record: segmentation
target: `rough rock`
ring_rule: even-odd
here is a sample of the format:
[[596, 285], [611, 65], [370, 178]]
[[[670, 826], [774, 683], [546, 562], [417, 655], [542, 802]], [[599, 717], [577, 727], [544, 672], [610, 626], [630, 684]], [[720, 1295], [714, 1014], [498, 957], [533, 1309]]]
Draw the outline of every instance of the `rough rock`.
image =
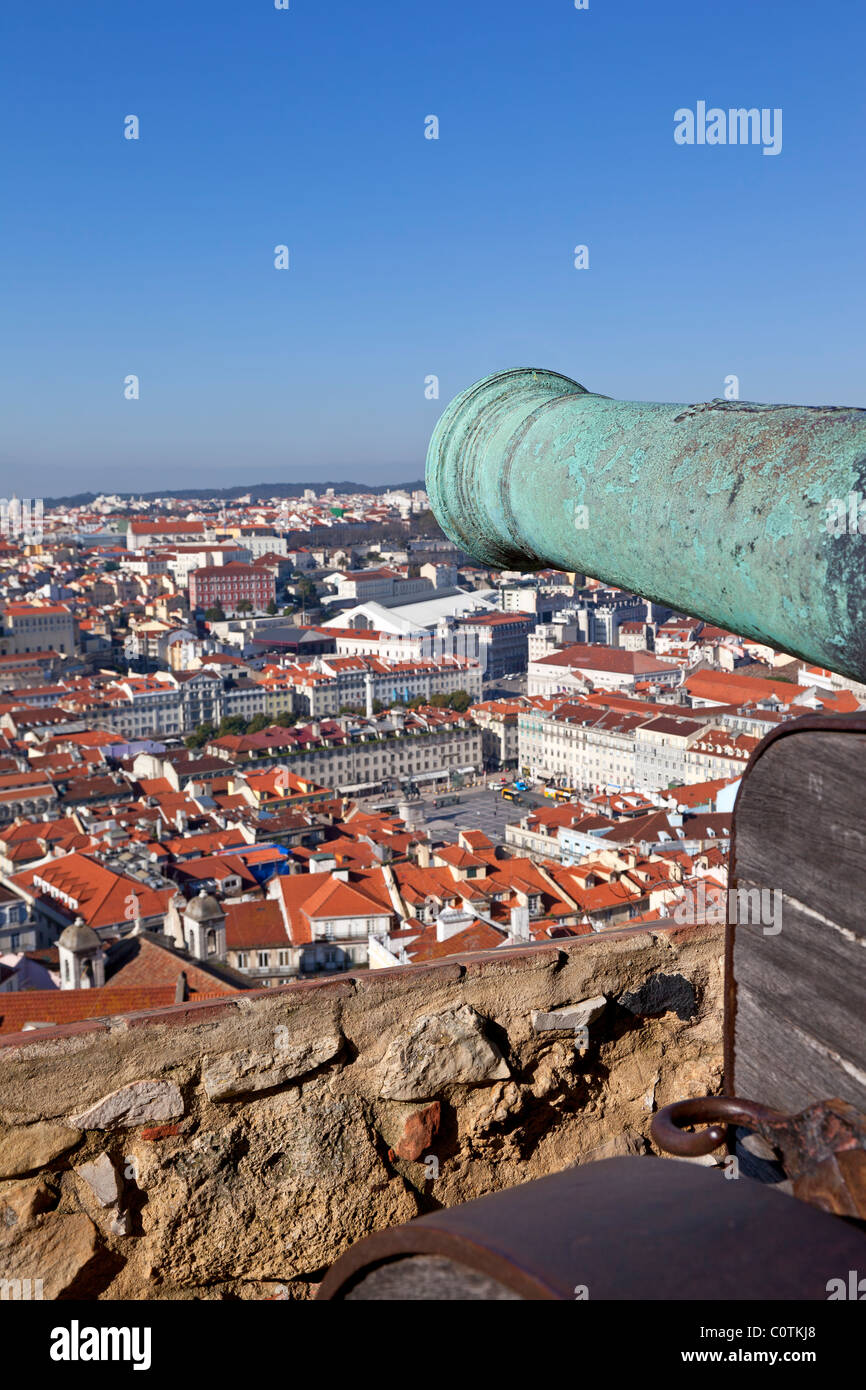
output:
[[[350, 1245], [372, 1231], [533, 1179], [639, 1142], [652, 1149], [648, 1107], [718, 1090], [721, 1067], [722, 927], [660, 928], [651, 932], [593, 937], [405, 969], [358, 972], [357, 978], [307, 982], [294, 989], [264, 991], [129, 1022], [130, 1026], [49, 1036], [0, 1049], [0, 1153], [34, 1140], [42, 1131], [61, 1136], [64, 1153], [85, 1139], [60, 1123], [71, 1109], [104, 1109], [124, 1122], [111, 1139], [91, 1129], [87, 1151], [44, 1163], [45, 1182], [57, 1198], [8, 1194], [37, 1180], [16, 1174], [0, 1186], [0, 1278], [12, 1239], [21, 1279], [38, 1277], [73, 1244], [84, 1263], [65, 1277], [74, 1297], [202, 1299], [311, 1298], [327, 1267]], [[202, 1061], [247, 1056], [261, 1072], [295, 1062], [287, 1048], [327, 1037], [347, 1039], [339, 1053], [295, 1078], [243, 1094], [239, 1104], [214, 1103], [201, 1081]], [[645, 1007], [659, 1004], [659, 975], [676, 973], [693, 987], [697, 1012], [685, 1020], [672, 1010], [634, 1014], [611, 1003], [591, 1025], [592, 1049], [580, 1060], [569, 1028], [536, 1033], [531, 1013], [557, 1013], [601, 996]], [[122, 1218], [116, 1206], [100, 1207], [92, 1189], [69, 1166], [89, 1163], [107, 1149], [124, 1179]], [[428, 1110], [441, 1101], [440, 1127], [430, 1143], [437, 1163], [396, 1158], [410, 1118]], [[156, 1105], [179, 1114], [157, 1119], [141, 1102], [142, 1078], [145, 1092], [175, 1082], [174, 1103]], [[90, 1220], [64, 1238], [65, 1221]], [[382, 1096], [390, 1072], [397, 1098]], [[23, 1214], [5, 1228], [3, 1211]]]
[[522, 1102], [522, 1093], [512, 1080], [507, 1082], [498, 1083], [491, 1088], [489, 1092], [484, 1091], [482, 1101], [473, 1116], [469, 1117], [469, 1123], [474, 1131], [482, 1133], [495, 1126], [507, 1123], [509, 1119], [519, 1113]]
[[395, 1152], [397, 1156], [408, 1161], [417, 1161], [425, 1151], [429, 1149], [433, 1137], [438, 1131], [441, 1118], [441, 1107], [439, 1101], [434, 1101], [424, 1109], [416, 1111], [407, 1117], [404, 1124], [402, 1137], [395, 1146]]
[[6, 1129], [0, 1135], [0, 1178], [13, 1177], [40, 1169], [77, 1146], [81, 1138], [80, 1132], [74, 1135], [66, 1124], [45, 1121], [23, 1126]]
[[4, 1235], [0, 1230], [0, 1269], [7, 1280], [42, 1280], [41, 1296], [45, 1299], [94, 1297], [101, 1289], [100, 1274], [109, 1263], [101, 1246], [96, 1228], [84, 1213], [68, 1215], [49, 1214], [40, 1218], [38, 1225], [22, 1230], [16, 1227]]
[[434, 1096], [446, 1086], [509, 1079], [510, 1070], [497, 1046], [484, 1036], [481, 1018], [471, 1006], [465, 1004], [459, 1007], [416, 1017], [408, 1035], [391, 1041], [381, 1064], [380, 1091], [382, 1098], [400, 1100], [426, 1099]]
[[36, 1216], [54, 1206], [58, 1197], [41, 1178], [29, 1182], [17, 1184], [0, 1192], [0, 1229], [32, 1223]]
[[68, 1124], [80, 1130], [110, 1130], [168, 1121], [183, 1114], [184, 1107], [180, 1091], [174, 1082], [155, 1080], [142, 1080], [130, 1084], [110, 1093], [85, 1110], [69, 1117]]
[[614, 1157], [644, 1155], [647, 1151], [647, 1145], [645, 1140], [642, 1136], [631, 1131], [624, 1131], [581, 1157], [581, 1163], [598, 1161]]
[[403, 1179], [388, 1172], [358, 1100], [333, 1098], [322, 1083], [309, 1099], [292, 1090], [262, 1098], [220, 1129], [169, 1156], [149, 1145], [144, 1151], [149, 1162], [139, 1178], [149, 1197], [143, 1211], [150, 1277], [164, 1284], [199, 1285], [229, 1280], [285, 1280], [322, 1268], [363, 1234], [417, 1216], [418, 1204]]
[[334, 1033], [265, 1053], [242, 1050], [215, 1056], [205, 1056], [203, 1068], [203, 1081], [209, 1100], [222, 1100], [277, 1087], [313, 1071], [336, 1056], [342, 1045], [342, 1038]]
[[567, 1030], [573, 1033], [580, 1029], [587, 1028], [600, 1017], [608, 1001], [604, 995], [599, 995], [592, 998], [548, 1012], [533, 1010], [531, 1018], [534, 1032]]
[[119, 1203], [122, 1190], [121, 1180], [108, 1153], [103, 1152], [96, 1159], [74, 1168], [74, 1172], [90, 1187], [101, 1207], [109, 1207]]

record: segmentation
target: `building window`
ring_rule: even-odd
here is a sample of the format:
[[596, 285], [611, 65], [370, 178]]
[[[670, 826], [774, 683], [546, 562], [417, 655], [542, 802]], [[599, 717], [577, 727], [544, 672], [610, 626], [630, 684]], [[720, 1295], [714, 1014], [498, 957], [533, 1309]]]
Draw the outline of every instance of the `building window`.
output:
[[269, 952], [265, 951], [259, 951], [257, 954], [259, 968], [268, 968], [270, 962], [269, 959]]

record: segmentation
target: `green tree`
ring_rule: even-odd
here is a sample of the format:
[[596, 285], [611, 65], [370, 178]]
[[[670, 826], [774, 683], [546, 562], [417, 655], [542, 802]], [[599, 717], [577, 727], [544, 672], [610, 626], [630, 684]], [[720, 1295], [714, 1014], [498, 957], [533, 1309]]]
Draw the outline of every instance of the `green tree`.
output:
[[205, 611], [205, 620], [209, 622], [225, 621], [226, 616], [221, 604], [216, 604]]
[[237, 605], [237, 611], [243, 613], [248, 613], [252, 611], [253, 606], [249, 599], [244, 598], [239, 601]]
[[276, 602], [272, 600], [267, 606], [266, 611], [268, 615], [273, 616], [277, 614], [278, 608]]
[[448, 702], [450, 708], [458, 712], [464, 712], [472, 702], [470, 697], [465, 690], [460, 689], [453, 692], [450, 696]]
[[268, 727], [269, 727], [270, 721], [266, 715], [262, 713], [258, 713], [252, 717], [247, 727], [247, 734], [253, 734], [259, 732]]
[[247, 722], [242, 716], [238, 715], [224, 716], [220, 723], [218, 732], [220, 737], [231, 735], [235, 735], [239, 736], [245, 734], [247, 730]]
[[430, 696], [429, 704], [434, 707], [439, 708], [446, 708], [449, 704], [449, 697], [447, 694], [438, 692]]
[[306, 601], [313, 599], [318, 597], [318, 591], [314, 582], [309, 579], [306, 575], [301, 575], [295, 586], [298, 597]]
[[185, 738], [185, 745], [191, 749], [201, 748], [215, 736], [216, 732], [215, 726], [210, 721], [199, 725], [194, 732]]
[[277, 713], [272, 722], [281, 727], [293, 727], [298, 721], [298, 714], [290, 709], [283, 709]]

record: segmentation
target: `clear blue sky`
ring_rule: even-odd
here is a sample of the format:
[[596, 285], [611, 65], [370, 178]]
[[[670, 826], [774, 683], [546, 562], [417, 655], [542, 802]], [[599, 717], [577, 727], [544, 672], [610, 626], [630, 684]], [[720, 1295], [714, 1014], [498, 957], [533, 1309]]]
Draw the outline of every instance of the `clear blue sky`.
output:
[[[5, 5], [0, 45], [2, 313], [0, 317], [0, 492], [30, 495], [350, 477], [378, 483], [421, 477], [430, 430], [449, 397], [501, 367], [542, 365], [611, 396], [692, 401], [722, 395], [727, 374], [738, 374], [742, 399], [864, 405], [866, 87], [862, 73], [866, 18], [862, 0], [594, 1], [582, 12], [569, 0], [293, 0], [285, 13], [268, 0], [89, 0], [83, 5]], [[783, 108], [783, 152], [774, 158], [755, 147], [680, 147], [673, 142], [674, 110], [697, 104]], [[573, 269], [573, 246], [590, 246], [590, 269]], [[291, 269], [272, 268], [277, 243], [290, 246]], [[124, 377], [140, 376], [140, 400], [123, 399]], [[125, 115], [140, 117], [140, 140], [123, 139]], [[424, 116], [440, 118], [440, 140], [424, 139]], [[440, 400], [424, 399], [424, 377], [439, 376]]]

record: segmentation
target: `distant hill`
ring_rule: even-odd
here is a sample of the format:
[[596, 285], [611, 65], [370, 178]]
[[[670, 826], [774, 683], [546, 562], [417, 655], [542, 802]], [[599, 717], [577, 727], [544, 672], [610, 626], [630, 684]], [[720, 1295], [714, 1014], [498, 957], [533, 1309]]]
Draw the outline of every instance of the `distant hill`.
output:
[[[391, 491], [411, 491], [425, 489], [424, 480], [403, 483], [372, 485], [350, 480], [335, 482], [327, 480], [314, 482], [284, 483], [262, 483], [251, 485], [240, 485], [227, 488], [192, 488], [171, 490], [161, 489], [151, 492], [119, 491], [115, 494], [125, 500], [141, 498], [146, 501], [162, 498], [191, 499], [220, 499], [231, 500], [248, 495], [255, 500], [276, 497], [294, 498], [301, 497], [306, 489], [313, 489], [319, 497], [329, 487], [336, 493], [362, 493], [379, 495]], [[86, 506], [94, 502], [99, 494], [92, 492], [43, 499], [46, 509], [58, 506]]]

